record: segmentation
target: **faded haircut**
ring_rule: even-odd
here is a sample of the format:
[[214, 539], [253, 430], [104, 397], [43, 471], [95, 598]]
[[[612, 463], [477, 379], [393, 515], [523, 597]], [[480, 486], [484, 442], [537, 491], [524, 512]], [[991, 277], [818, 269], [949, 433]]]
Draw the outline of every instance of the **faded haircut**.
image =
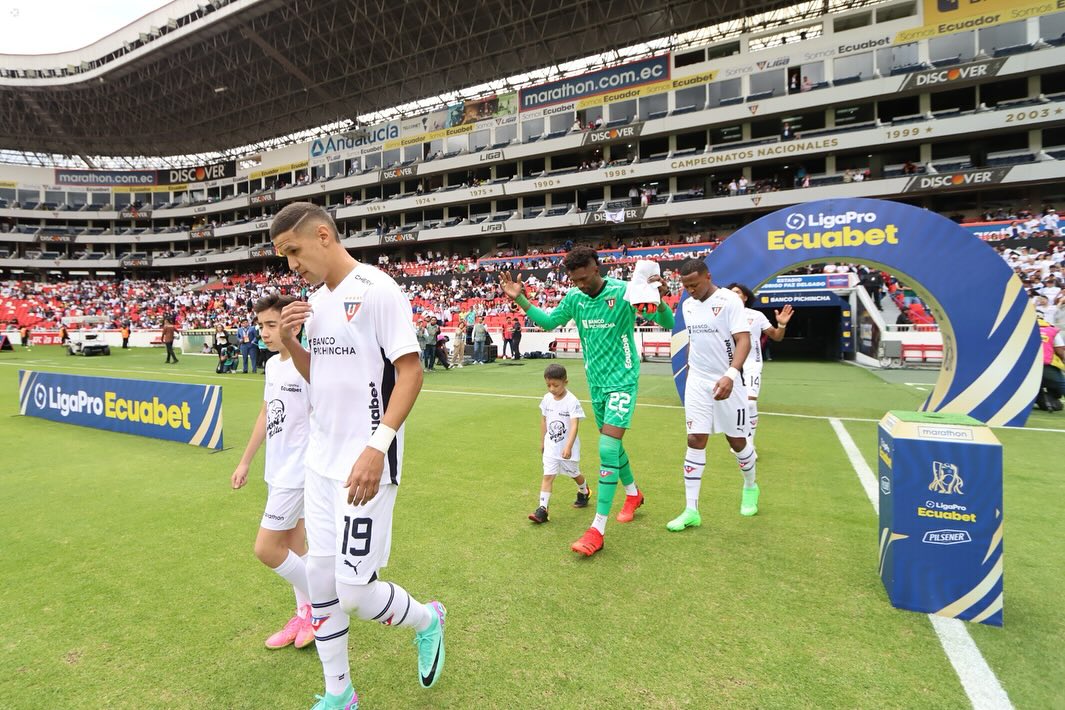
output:
[[301, 226], [308, 226], [314, 224], [326, 224], [333, 234], [336, 241], [340, 241], [339, 234], [333, 219], [323, 207], [309, 202], [294, 202], [284, 207], [274, 218], [270, 228], [270, 239], [274, 240], [281, 234], [292, 231]]

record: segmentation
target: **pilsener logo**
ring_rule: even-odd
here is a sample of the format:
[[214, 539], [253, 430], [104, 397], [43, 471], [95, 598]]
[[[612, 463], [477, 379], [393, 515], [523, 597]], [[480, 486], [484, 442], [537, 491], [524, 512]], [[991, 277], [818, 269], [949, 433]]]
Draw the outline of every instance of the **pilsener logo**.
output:
[[945, 530], [927, 531], [924, 535], [922, 541], [927, 544], [944, 545], [953, 545], [971, 542], [971, 536], [967, 531], [961, 530]]

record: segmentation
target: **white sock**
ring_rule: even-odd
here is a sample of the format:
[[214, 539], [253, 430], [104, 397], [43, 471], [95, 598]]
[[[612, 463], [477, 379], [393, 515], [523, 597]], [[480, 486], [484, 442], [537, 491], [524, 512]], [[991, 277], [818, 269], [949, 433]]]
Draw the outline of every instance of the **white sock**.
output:
[[551, 492], [540, 491], [539, 502], [541, 507], [547, 508], [551, 494]]
[[322, 664], [326, 692], [333, 695], [342, 693], [350, 682], [350, 667], [348, 657], [348, 634], [349, 618], [340, 605], [335, 577], [335, 558], [331, 556], [313, 557], [307, 559], [307, 579], [312, 601], [312, 623], [315, 627], [316, 649]]
[[756, 399], [754, 400], [748, 400], [747, 408], [748, 412], [748, 419], [750, 430], [748, 437], [748, 440], [753, 444], [757, 426], [758, 424], [758, 403]]
[[418, 631], [424, 631], [431, 625], [433, 617], [430, 611], [422, 604], [416, 601], [405, 589], [394, 583], [375, 580], [369, 583], [361, 585], [338, 582], [337, 587], [341, 604], [347, 613], [366, 621], [376, 621], [387, 626], [411, 627]]
[[688, 447], [686, 451], [683, 469], [684, 473], [684, 482], [687, 508], [698, 510], [698, 503], [700, 492], [702, 475], [705, 467], [706, 455], [705, 449], [695, 449]]
[[624, 485], [624, 489], [627, 496], [636, 496], [639, 492], [635, 482], [628, 484]]
[[605, 534], [605, 530], [607, 521], [607, 515], [601, 515], [597, 513], [594, 518], [592, 525], [592, 527], [599, 531], [601, 534]]
[[291, 584], [295, 592], [297, 612], [310, 602], [307, 580], [306, 562], [304, 558], [298, 555], [290, 549], [284, 562], [273, 570]]
[[744, 449], [739, 452], [733, 452], [737, 459], [742, 476], [743, 476], [745, 489], [750, 489], [755, 487], [755, 450], [753, 444], [748, 441]]
[[578, 490], [581, 494], [585, 495], [589, 495], [589, 488], [586, 482], [578, 485]]

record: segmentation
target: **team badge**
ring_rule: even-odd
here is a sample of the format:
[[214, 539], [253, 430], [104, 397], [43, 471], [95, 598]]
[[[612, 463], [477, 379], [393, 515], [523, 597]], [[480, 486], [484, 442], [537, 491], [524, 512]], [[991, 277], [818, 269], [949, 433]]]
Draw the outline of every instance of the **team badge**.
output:
[[360, 309], [362, 304], [361, 301], [348, 300], [344, 302], [345, 315], [349, 323]]
[[606, 300], [608, 307], [612, 309], [614, 308], [616, 299], [614, 298], [610, 298]]
[[684, 465], [684, 470], [686, 474], [690, 474], [695, 471], [695, 467], [687, 465]]
[[712, 306], [712, 311], [715, 317], [719, 315], [723, 307], [719, 306]]
[[613, 474], [610, 470], [602, 469], [601, 469], [599, 474], [601, 478], [607, 477]]
[[327, 614], [322, 616], [312, 616], [311, 625], [316, 633], [324, 623], [330, 618], [331, 614]]

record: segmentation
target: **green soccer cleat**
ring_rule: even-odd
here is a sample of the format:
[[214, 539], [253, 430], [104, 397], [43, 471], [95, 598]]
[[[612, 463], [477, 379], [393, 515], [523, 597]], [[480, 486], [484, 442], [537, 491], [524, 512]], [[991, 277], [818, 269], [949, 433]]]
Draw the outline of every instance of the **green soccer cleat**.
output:
[[418, 666], [420, 683], [422, 687], [428, 688], [434, 685], [442, 672], [445, 658], [444, 643], [444, 624], [446, 613], [445, 606], [436, 600], [425, 604], [432, 616], [432, 624], [424, 631], [416, 633], [415, 642], [418, 652]]
[[316, 695], [318, 702], [313, 706], [311, 710], [357, 710], [358, 706], [358, 697], [350, 683], [347, 688], [343, 692], [338, 695], [327, 694], [323, 696]]
[[744, 488], [742, 492], [742, 497], [740, 511], [741, 516], [753, 516], [757, 514], [760, 488], [756, 485], [751, 489]]
[[680, 515], [665, 525], [669, 531], [681, 531], [689, 527], [697, 527], [701, 526], [701, 517], [697, 509], [687, 508]]

